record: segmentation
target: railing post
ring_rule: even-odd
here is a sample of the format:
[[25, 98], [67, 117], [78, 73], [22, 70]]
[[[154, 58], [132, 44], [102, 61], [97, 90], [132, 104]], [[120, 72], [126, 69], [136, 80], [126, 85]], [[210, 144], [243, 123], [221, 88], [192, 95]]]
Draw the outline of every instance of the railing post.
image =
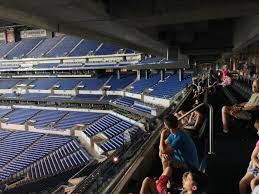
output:
[[188, 115], [202, 106], [206, 105], [209, 109], [209, 149], [208, 154], [210, 155], [214, 154], [213, 149], [213, 108], [210, 104], [206, 103], [202, 103], [198, 105], [183, 115], [179, 118], [177, 119], [180, 120], [184, 117]]

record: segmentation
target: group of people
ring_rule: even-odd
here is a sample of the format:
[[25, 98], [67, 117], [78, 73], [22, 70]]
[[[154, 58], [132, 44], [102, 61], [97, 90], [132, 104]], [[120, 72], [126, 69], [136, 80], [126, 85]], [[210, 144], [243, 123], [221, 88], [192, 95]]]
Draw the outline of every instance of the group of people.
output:
[[[252, 117], [253, 113], [251, 112], [259, 110], [259, 79], [257, 79], [253, 81], [252, 88], [252, 92], [253, 92], [248, 102], [239, 103], [232, 106], [223, 106], [222, 109], [222, 115], [223, 133], [228, 135], [231, 131], [230, 124], [229, 126], [230, 117], [233, 117], [239, 119], [245, 120], [249, 120], [250, 121], [255, 119], [253, 118]], [[251, 160], [250, 162], [246, 173], [239, 183], [239, 188], [240, 194], [247, 194], [248, 192], [248, 188], [250, 185], [250, 191], [251, 189], [253, 193], [259, 193], [259, 142], [258, 140], [253, 151], [251, 155]], [[258, 130], [257, 134], [259, 135], [259, 120], [256, 120], [254, 127]], [[257, 119], [259, 118], [254, 118]]]
[[[165, 117], [164, 118], [164, 128], [161, 132], [160, 136], [159, 151], [159, 156], [161, 160], [163, 172], [162, 173], [158, 180], [148, 177], [145, 178], [143, 182], [141, 187], [140, 194], [170, 194], [172, 191], [171, 177], [173, 172], [177, 169], [182, 174], [182, 178], [183, 190], [180, 194], [191, 194], [198, 193], [204, 181], [204, 174], [197, 170], [199, 165], [198, 157], [196, 147], [190, 135], [184, 132], [181, 128], [183, 124], [178, 122], [177, 116], [184, 113], [179, 111], [177, 114], [173, 115], [171, 114]], [[190, 117], [187, 119], [190, 120]]]
[[[195, 111], [178, 121], [179, 118], [183, 116], [186, 112], [182, 111], [164, 117], [164, 128], [161, 132], [160, 136], [159, 151], [159, 158], [160, 156], [163, 171], [160, 177], [156, 181], [154, 178], [146, 177], [142, 183], [140, 194], [168, 194], [172, 193], [172, 185], [171, 178], [176, 169], [182, 173], [182, 182], [183, 190], [180, 194], [188, 194], [199, 193], [200, 190], [205, 181], [204, 174], [197, 170], [199, 165], [198, 157], [196, 147], [191, 137], [191, 136], [199, 127], [203, 120], [203, 116], [200, 112]], [[222, 113], [223, 133], [228, 135], [231, 131], [229, 120], [230, 116], [234, 117], [238, 119], [249, 120], [253, 119], [251, 111], [259, 110], [259, 79], [253, 81], [252, 88], [253, 93], [247, 102], [242, 103], [231, 106], [222, 106]], [[246, 194], [249, 185], [252, 191], [259, 190], [259, 141], [258, 141], [252, 153], [250, 162], [248, 167], [247, 172], [241, 180], [239, 186], [240, 194]], [[227, 83], [226, 78], [227, 80], [230, 73], [227, 68], [222, 72], [221, 81], [221, 85], [223, 86]], [[259, 136], [259, 120], [257, 120], [254, 125], [257, 130]]]

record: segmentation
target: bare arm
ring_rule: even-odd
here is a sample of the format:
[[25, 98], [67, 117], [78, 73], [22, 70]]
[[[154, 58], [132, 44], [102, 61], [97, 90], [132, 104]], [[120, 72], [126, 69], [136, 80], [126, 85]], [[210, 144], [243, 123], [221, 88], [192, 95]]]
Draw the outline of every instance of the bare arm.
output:
[[185, 129], [196, 130], [198, 126], [199, 126], [202, 121], [203, 116], [201, 115], [202, 114], [196, 111], [194, 113], [196, 116], [197, 117], [195, 122], [194, 125], [188, 125], [184, 126]]
[[168, 140], [165, 140], [166, 136], [166, 133], [168, 133], [168, 129], [164, 129], [161, 133], [160, 138], [159, 150], [159, 154], [170, 154], [173, 150], [173, 149], [169, 144]]
[[259, 168], [259, 161], [257, 157], [257, 156], [259, 152], [259, 148], [256, 146], [253, 151], [252, 154], [251, 159], [254, 164]]
[[245, 106], [241, 109], [248, 111], [252, 111], [255, 110], [253, 111], [259, 110], [259, 106], [257, 105], [253, 106]]

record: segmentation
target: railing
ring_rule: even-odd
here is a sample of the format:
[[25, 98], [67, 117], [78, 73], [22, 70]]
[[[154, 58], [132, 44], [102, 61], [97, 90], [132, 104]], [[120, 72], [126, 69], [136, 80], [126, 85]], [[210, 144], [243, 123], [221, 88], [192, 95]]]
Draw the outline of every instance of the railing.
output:
[[212, 155], [213, 153], [214, 155], [213, 148], [213, 108], [210, 104], [206, 103], [202, 103], [198, 105], [183, 115], [179, 118], [177, 119], [180, 120], [186, 116], [190, 114], [202, 106], [207, 106], [209, 109], [209, 150], [208, 154]]

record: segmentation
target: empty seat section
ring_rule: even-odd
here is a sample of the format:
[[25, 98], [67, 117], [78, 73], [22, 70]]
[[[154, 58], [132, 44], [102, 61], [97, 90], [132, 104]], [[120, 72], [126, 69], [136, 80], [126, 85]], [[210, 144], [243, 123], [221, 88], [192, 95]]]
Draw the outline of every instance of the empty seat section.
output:
[[67, 129], [74, 127], [77, 123], [78, 124], [88, 125], [94, 122], [100, 118], [101, 117], [105, 115], [101, 113], [83, 112], [72, 112], [72, 111], [70, 112], [56, 124], [55, 128], [60, 130]]
[[119, 80], [117, 77], [117, 75], [113, 75], [112, 77], [106, 85], [110, 87], [109, 89], [112, 90], [121, 90], [128, 86], [130, 84], [134, 81], [136, 77], [135, 74], [122, 74]]
[[101, 118], [97, 121], [88, 127], [84, 132], [86, 135], [90, 137], [96, 135], [96, 134], [105, 130], [109, 128], [117, 123], [121, 121], [122, 120], [117, 117], [110, 114], [107, 115]]
[[184, 79], [181, 81], [178, 80], [178, 75], [176, 74], [174, 75], [169, 75], [164, 81], [160, 81], [158, 84], [153, 87], [153, 91], [148, 94], [151, 96], [162, 98], [167, 98], [171, 97], [178, 92], [183, 89], [186, 85], [191, 83], [191, 77], [190, 75], [186, 75]]
[[8, 117], [7, 123], [10, 124], [22, 124], [24, 123], [29, 119], [40, 111], [41, 110], [35, 109], [28, 109], [18, 108], [16, 109], [9, 114], [8, 113], [7, 119]]
[[58, 81], [59, 82], [54, 85], [59, 85], [58, 89], [61, 90], [71, 90], [75, 88], [81, 81], [81, 79], [62, 79]]
[[8, 59], [18, 58], [22, 58], [23, 57], [33, 49], [36, 45], [40, 43], [40, 41], [41, 41], [43, 40], [38, 38], [36, 39], [24, 39], [20, 41], [19, 45], [18, 45], [5, 57]]
[[133, 93], [139, 93], [137, 94], [144, 92], [144, 90], [151, 87], [157, 83], [160, 79], [160, 75], [158, 74], [152, 74], [149, 79], [147, 79], [143, 78], [133, 83], [132, 86], [133, 88], [129, 91]]
[[[56, 122], [68, 113], [67, 111], [63, 111], [49, 110], [43, 110], [39, 113], [30, 119], [35, 121], [34, 126], [37, 128], [42, 128], [47, 129], [51, 123], [55, 123]], [[50, 126], [53, 127], [55, 126]]]
[[15, 47], [18, 43], [17, 42], [13, 42], [11, 43], [7, 43], [0, 46], [0, 58], [4, 58], [9, 51]]
[[9, 89], [16, 85], [16, 83], [17, 83], [21, 80], [17, 79], [0, 79], [0, 89]]
[[88, 40], [84, 40], [68, 55], [71, 56], [85, 56], [89, 54], [89, 52], [93, 51], [93, 52], [97, 49], [100, 44], [101, 43], [95, 42], [97, 41]]
[[109, 44], [103, 43], [101, 47], [96, 51], [95, 55], [107, 55], [116, 54], [119, 50], [121, 48], [115, 47]]
[[113, 103], [129, 107], [133, 105], [135, 100], [134, 98], [126, 97], [121, 97], [119, 98], [114, 101], [113, 102]]
[[46, 57], [60, 57], [68, 55], [71, 50], [79, 43], [81, 39], [77, 37], [69, 36], [65, 36], [63, 40], [53, 49], [48, 53], [47, 52]]
[[73, 99], [75, 101], [79, 102], [90, 101], [88, 100], [92, 101], [96, 101], [100, 100], [100, 99], [102, 95], [85, 94], [78, 94], [80, 95], [76, 95]]
[[47, 79], [39, 79], [34, 82], [33, 81], [32, 87], [33, 85], [32, 89], [36, 89], [47, 90], [51, 88], [58, 80], [57, 78], [51, 78]]
[[110, 77], [111, 76], [104, 76], [102, 77], [96, 78], [92, 78], [84, 79], [81, 83], [80, 85], [82, 86], [81, 90], [99, 90]]
[[20, 95], [19, 98], [25, 100], [42, 100], [46, 98], [49, 94], [41, 93], [27, 93]]
[[30, 53], [26, 56], [29, 58], [35, 58], [42, 57], [56, 45], [63, 37], [64, 36], [57, 36], [59, 37], [50, 38], [46, 39], [35, 49]]

